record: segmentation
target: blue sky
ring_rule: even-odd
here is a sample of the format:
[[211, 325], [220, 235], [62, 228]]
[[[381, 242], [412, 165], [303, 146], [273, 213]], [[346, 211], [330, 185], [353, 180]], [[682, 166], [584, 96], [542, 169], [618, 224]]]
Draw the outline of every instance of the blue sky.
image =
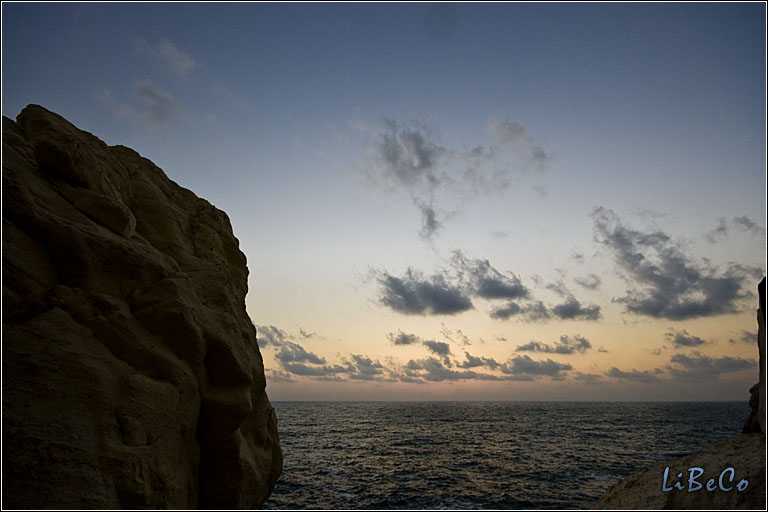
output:
[[3, 4], [2, 113], [13, 119], [26, 104], [39, 103], [109, 143], [132, 147], [164, 169], [168, 176], [228, 213], [251, 270], [247, 308], [260, 333], [271, 397], [277, 399], [358, 398], [551, 399], [652, 399], [656, 397], [743, 399], [756, 374], [754, 345], [739, 340], [754, 331], [754, 286], [766, 270], [765, 7], [763, 3], [653, 4], [184, 4]]

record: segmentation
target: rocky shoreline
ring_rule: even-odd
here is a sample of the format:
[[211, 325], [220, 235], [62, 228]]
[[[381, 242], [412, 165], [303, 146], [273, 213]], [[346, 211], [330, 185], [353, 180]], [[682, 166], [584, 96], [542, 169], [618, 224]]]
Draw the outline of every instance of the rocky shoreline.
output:
[[745, 423], [744, 434], [731, 439], [720, 441], [701, 452], [663, 462], [648, 469], [625, 478], [607, 490], [594, 505], [595, 509], [745, 509], [766, 510], [766, 436], [765, 432], [766, 410], [766, 359], [765, 292], [766, 282], [765, 277], [758, 286], [759, 306], [757, 311], [759, 363], [759, 382], [750, 389], [752, 411]]

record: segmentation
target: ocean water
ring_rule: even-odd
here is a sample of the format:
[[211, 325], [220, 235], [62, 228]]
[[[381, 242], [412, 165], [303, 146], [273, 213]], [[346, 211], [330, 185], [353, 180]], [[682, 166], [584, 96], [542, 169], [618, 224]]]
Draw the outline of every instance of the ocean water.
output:
[[748, 402], [729, 402], [275, 402], [284, 463], [282, 475], [264, 508], [276, 509], [588, 509], [609, 486], [625, 476], [663, 460], [703, 449], [714, 441], [738, 435], [749, 412]]

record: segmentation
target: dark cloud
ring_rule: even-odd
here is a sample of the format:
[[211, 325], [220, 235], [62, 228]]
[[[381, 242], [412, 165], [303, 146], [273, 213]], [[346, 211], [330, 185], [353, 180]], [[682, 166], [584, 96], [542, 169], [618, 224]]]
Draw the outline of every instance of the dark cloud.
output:
[[592, 211], [595, 241], [610, 249], [629, 286], [626, 296], [614, 300], [623, 304], [627, 312], [651, 317], [679, 320], [737, 312], [736, 301], [750, 295], [741, 292], [746, 277], [759, 274], [759, 270], [731, 263], [723, 273], [705, 264], [697, 264], [665, 233], [658, 231], [645, 233], [625, 227], [615, 213], [599, 206]]
[[566, 302], [554, 306], [551, 311], [557, 317], [564, 320], [573, 319], [596, 320], [600, 317], [600, 306], [594, 305], [583, 306], [575, 297], [570, 297]]
[[706, 343], [706, 341], [699, 337], [690, 334], [685, 330], [677, 331], [671, 330], [664, 335], [669, 342], [673, 343], [675, 347], [692, 347], [702, 345]]
[[487, 259], [469, 259], [460, 251], [454, 251], [452, 258], [452, 265], [473, 295], [486, 299], [517, 299], [529, 297], [529, 290], [522, 283], [519, 277], [510, 272], [503, 274], [493, 267]]
[[604, 382], [602, 376], [597, 374], [586, 374], [579, 372], [574, 372], [572, 375], [573, 378], [578, 381], [587, 384], [600, 383]]
[[736, 339], [731, 338], [729, 341], [731, 343], [742, 342], [752, 344], [757, 344], [757, 339], [758, 333], [745, 330], [742, 329], [738, 338]]
[[395, 311], [411, 315], [451, 315], [463, 312], [473, 308], [472, 302], [462, 289], [447, 282], [445, 276], [438, 274], [428, 280], [418, 273], [409, 268], [406, 274], [403, 278], [394, 277], [385, 272], [378, 279], [382, 289], [381, 302]]
[[276, 358], [283, 363], [296, 362], [304, 362], [316, 364], [323, 364], [326, 362], [324, 358], [322, 358], [311, 352], [307, 352], [303, 347], [290, 341], [283, 341], [280, 346], [280, 350], [275, 355]]
[[765, 236], [766, 230], [755, 222], [746, 216], [742, 216], [740, 217], [734, 217], [732, 220], [735, 226], [736, 226], [742, 230], [754, 235]]
[[580, 286], [586, 289], [594, 290], [599, 288], [602, 282], [601, 278], [597, 275], [592, 273], [584, 276], [574, 278], [574, 282]]
[[634, 369], [628, 372], [620, 370], [613, 366], [606, 374], [607, 376], [618, 379], [644, 383], [654, 383], [662, 381], [657, 374], [662, 372], [658, 371], [653, 372], [647, 371], [639, 371]]
[[508, 319], [514, 316], [518, 316], [526, 321], [531, 322], [546, 320], [551, 318], [550, 312], [543, 302], [537, 300], [521, 306], [512, 301], [508, 302], [505, 306], [492, 310], [490, 314], [491, 318], [502, 320]]
[[517, 356], [509, 360], [500, 367], [501, 371], [506, 374], [517, 375], [542, 376], [559, 377], [563, 371], [572, 370], [572, 365], [565, 363], [559, 363], [548, 359], [545, 361], [537, 361], [533, 360], [527, 355]]
[[257, 330], [257, 338], [259, 346], [263, 348], [269, 345], [280, 346], [285, 340], [286, 342], [287, 335], [284, 331], [274, 326], [270, 325], [271, 326], [255, 326]]
[[413, 334], [407, 334], [402, 331], [398, 331], [398, 333], [388, 333], [387, 337], [393, 344], [398, 345], [411, 345], [419, 342], [420, 338]]
[[559, 341], [552, 345], [533, 340], [526, 344], [517, 346], [516, 351], [518, 352], [525, 351], [551, 353], [564, 354], [572, 354], [575, 352], [583, 353], [592, 347], [591, 343], [585, 338], [577, 334], [571, 337], [566, 335], [562, 335]]
[[471, 355], [465, 351], [465, 361], [457, 364], [458, 367], [467, 369], [470, 368], [483, 367], [487, 367], [493, 370], [498, 368], [502, 365], [496, 361], [492, 358], [476, 357]]
[[679, 380], [699, 380], [704, 381], [717, 378], [719, 374], [752, 369], [757, 370], [755, 359], [745, 359], [726, 356], [725, 357], [713, 358], [702, 354], [697, 351], [693, 351], [690, 355], [682, 354], [676, 354], [671, 357], [670, 362], [678, 366], [668, 366], [667, 368], [670, 374], [675, 378]]
[[347, 362], [349, 370], [349, 378], [356, 380], [374, 380], [384, 373], [384, 366], [378, 361], [372, 361], [369, 357], [360, 355], [351, 355], [351, 361]]
[[448, 356], [451, 352], [450, 347], [447, 343], [431, 340], [424, 340], [423, 345], [427, 347], [429, 351], [430, 351], [437, 355], [442, 356]]
[[406, 376], [415, 379], [422, 379], [432, 382], [463, 380], [469, 379], [478, 380], [502, 380], [498, 377], [493, 375], [479, 373], [472, 371], [459, 371], [448, 368], [439, 360], [433, 357], [417, 360], [411, 360], [405, 365], [404, 370]]

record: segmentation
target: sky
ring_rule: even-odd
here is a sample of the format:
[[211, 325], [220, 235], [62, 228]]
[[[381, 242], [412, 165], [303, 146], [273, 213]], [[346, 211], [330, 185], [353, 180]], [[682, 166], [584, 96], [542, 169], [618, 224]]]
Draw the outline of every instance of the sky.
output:
[[748, 388], [757, 381], [756, 286], [766, 271], [766, 9], [763, 3], [638, 4], [634, 3], [355, 4], [165, 3], [2, 3], [2, 114], [13, 119], [29, 103], [41, 104], [111, 145], [124, 144], [155, 162], [170, 178], [227, 213], [250, 269], [246, 308], [257, 329], [271, 400], [749, 400]]

